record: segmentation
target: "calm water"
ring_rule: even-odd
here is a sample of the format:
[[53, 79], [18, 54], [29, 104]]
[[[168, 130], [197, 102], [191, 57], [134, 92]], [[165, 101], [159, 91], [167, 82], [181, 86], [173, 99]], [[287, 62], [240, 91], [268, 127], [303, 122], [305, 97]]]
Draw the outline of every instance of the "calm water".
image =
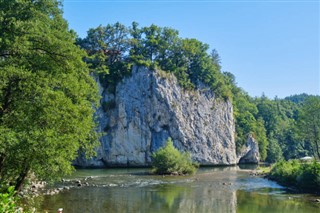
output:
[[[63, 208], [65, 213], [84, 213], [88, 212], [129, 213], [139, 212], [146, 213], [156, 212], [171, 213], [181, 212], [186, 213], [192, 212], [197, 213], [219, 212], [223, 213], [234, 212], [239, 212], [252, 213], [259, 212], [304, 213], [308, 212], [313, 213], [320, 212], [320, 204], [312, 201], [320, 198], [309, 195], [291, 194], [285, 191], [285, 189], [273, 182], [257, 177], [250, 176], [248, 169], [244, 170], [237, 167], [220, 167], [216, 168], [201, 168], [196, 175], [190, 176], [175, 177], [165, 176], [167, 177], [148, 175], [148, 169], [116, 169], [94, 170], [79, 170], [71, 177], [67, 179], [71, 182], [60, 183], [59, 187], [64, 186], [75, 186], [68, 190], [64, 191], [59, 194], [50, 196], [42, 196], [35, 199], [32, 205], [37, 207], [40, 212], [57, 212], [57, 208]], [[74, 181], [77, 180], [82, 180], [82, 182], [88, 182], [89, 186], [76, 187]], [[87, 180], [84, 179], [87, 177], [92, 177]]]

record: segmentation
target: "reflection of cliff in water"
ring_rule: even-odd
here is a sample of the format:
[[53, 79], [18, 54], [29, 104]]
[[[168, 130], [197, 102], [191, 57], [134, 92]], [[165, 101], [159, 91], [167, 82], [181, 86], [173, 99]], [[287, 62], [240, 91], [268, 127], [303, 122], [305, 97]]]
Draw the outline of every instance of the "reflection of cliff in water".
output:
[[[43, 206], [43, 210], [47, 210], [49, 212], [54, 212], [57, 208], [63, 207], [65, 212], [71, 213], [86, 212], [121, 212], [159, 212], [174, 213], [178, 212], [189, 213], [193, 212], [197, 213], [202, 212], [229, 212], [235, 212], [236, 204], [236, 193], [229, 190], [221, 191], [216, 191], [209, 187], [205, 189], [203, 188], [198, 188], [170, 185], [158, 185], [147, 190], [144, 188], [120, 188], [87, 188], [85, 191], [80, 189], [72, 189], [72, 196], [68, 196], [69, 192], [63, 193], [59, 195], [48, 197], [43, 204], [51, 207], [48, 209]], [[65, 206], [67, 202], [69, 205]]]
[[180, 203], [179, 202], [178, 212], [190, 213], [207, 212], [219, 212], [232, 213], [236, 212], [236, 206], [237, 204], [236, 195], [235, 191], [228, 190], [216, 191], [212, 189], [208, 188], [200, 191], [200, 189], [196, 189], [193, 193], [193, 198], [192, 200], [186, 199], [182, 199]]
[[212, 212], [213, 210], [216, 212], [235, 212], [236, 204], [236, 193], [229, 190], [221, 191], [217, 191], [210, 187], [203, 189], [205, 188], [200, 187], [198, 188], [190, 186], [191, 187], [171, 186], [167, 185], [158, 189], [152, 198], [151, 205], [146, 209], [152, 209], [156, 212], [168, 212], [172, 213], [176, 212], [187, 213]]
[[42, 205], [42, 210], [50, 212], [54, 212], [59, 208], [64, 208], [64, 211], [69, 213], [76, 212], [160, 212], [172, 213], [181, 212], [185, 213], [192, 212], [212, 212], [213, 209], [216, 212], [235, 212], [236, 204], [235, 182], [237, 177], [235, 168], [231, 167], [203, 169], [196, 176], [164, 177], [160, 176], [116, 174], [102, 176], [94, 178], [88, 187], [74, 188], [56, 195], [50, 196], [45, 196]]

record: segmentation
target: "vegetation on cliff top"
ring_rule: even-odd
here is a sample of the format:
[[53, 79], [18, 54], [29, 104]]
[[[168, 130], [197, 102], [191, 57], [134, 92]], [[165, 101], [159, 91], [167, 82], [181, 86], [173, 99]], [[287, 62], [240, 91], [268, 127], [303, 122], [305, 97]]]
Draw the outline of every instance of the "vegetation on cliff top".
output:
[[77, 44], [81, 46], [89, 55], [85, 60], [95, 72], [99, 73], [104, 80], [106, 87], [113, 89], [118, 81], [131, 73], [131, 65], [135, 64], [163, 70], [174, 74], [177, 78], [181, 86], [187, 89], [192, 89], [198, 86], [199, 82], [205, 83], [214, 91], [217, 97], [221, 97], [225, 99], [231, 98], [232, 95], [230, 86], [227, 82], [227, 78], [220, 72], [219, 57], [217, 53], [214, 49], [211, 55], [207, 53], [209, 49], [208, 45], [195, 39], [186, 39], [179, 37], [178, 31], [167, 27], [162, 28], [153, 24], [149, 27], [139, 27], [138, 23], [133, 22], [131, 27], [127, 27], [119, 23], [111, 24], [90, 29], [89, 30], [86, 38], [82, 39], [78, 39]]

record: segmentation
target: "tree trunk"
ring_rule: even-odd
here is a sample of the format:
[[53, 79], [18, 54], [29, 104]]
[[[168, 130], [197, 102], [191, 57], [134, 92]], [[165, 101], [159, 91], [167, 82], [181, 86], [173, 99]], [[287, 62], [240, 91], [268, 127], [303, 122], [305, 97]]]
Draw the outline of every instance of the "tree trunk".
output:
[[23, 184], [28, 174], [29, 170], [29, 169], [27, 166], [20, 174], [16, 181], [15, 188], [15, 190], [19, 192], [20, 191], [21, 191]]
[[0, 117], [1, 117], [5, 114], [6, 110], [8, 110], [11, 100], [12, 88], [12, 82], [9, 82], [8, 86], [5, 90], [4, 88], [3, 95], [4, 93], [3, 98], [4, 96], [3, 101], [3, 103], [1, 107], [0, 108]]
[[313, 135], [314, 139], [315, 149], [317, 155], [317, 159], [320, 159], [320, 154], [319, 145], [317, 139], [318, 134], [319, 136], [318, 131], [317, 124], [315, 123], [313, 123]]
[[4, 164], [5, 156], [2, 154], [0, 154], [0, 181], [2, 178], [2, 173], [4, 168]]
[[320, 158], [320, 154], [319, 145], [316, 139], [314, 143], [315, 143], [315, 147], [318, 161]]

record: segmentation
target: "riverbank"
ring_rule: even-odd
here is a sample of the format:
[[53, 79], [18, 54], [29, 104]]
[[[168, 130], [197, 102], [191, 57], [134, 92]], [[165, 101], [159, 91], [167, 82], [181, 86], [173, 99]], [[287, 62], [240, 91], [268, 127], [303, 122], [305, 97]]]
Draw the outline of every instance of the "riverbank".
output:
[[320, 163], [316, 161], [310, 162], [303, 162], [296, 160], [291, 160], [289, 161], [282, 161], [275, 164], [272, 168], [269, 173], [266, 177], [271, 180], [275, 181], [280, 184], [284, 186], [288, 187], [300, 193], [310, 193], [320, 195]]

